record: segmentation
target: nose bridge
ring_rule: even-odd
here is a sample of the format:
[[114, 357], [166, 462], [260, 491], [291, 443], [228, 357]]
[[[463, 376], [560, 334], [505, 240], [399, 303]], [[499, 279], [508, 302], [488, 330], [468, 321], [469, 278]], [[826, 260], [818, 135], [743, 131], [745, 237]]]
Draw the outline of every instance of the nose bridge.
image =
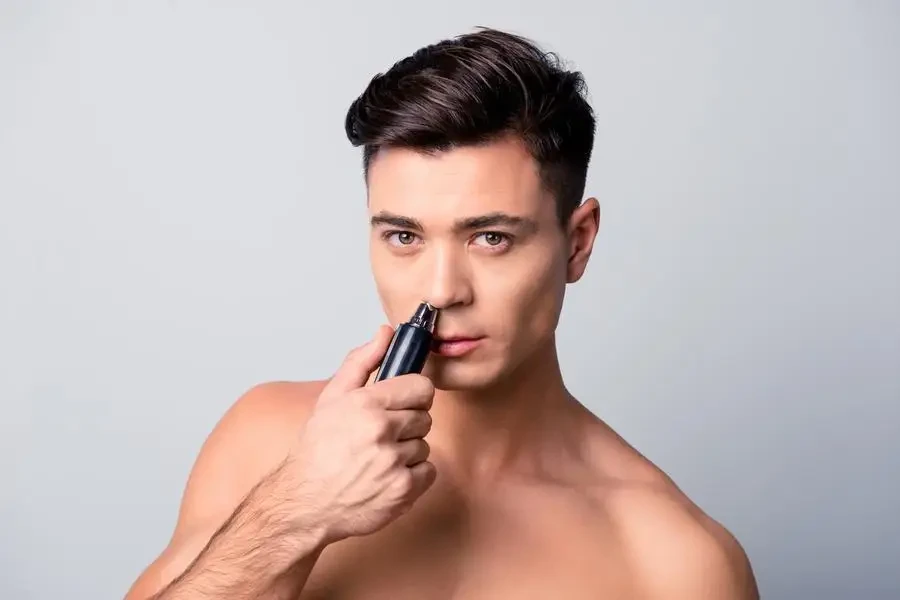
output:
[[429, 276], [428, 301], [438, 308], [445, 308], [458, 304], [466, 304], [470, 302], [472, 294], [469, 267], [465, 252], [456, 248], [451, 244], [436, 244], [431, 250], [432, 257], [430, 262], [431, 272]]

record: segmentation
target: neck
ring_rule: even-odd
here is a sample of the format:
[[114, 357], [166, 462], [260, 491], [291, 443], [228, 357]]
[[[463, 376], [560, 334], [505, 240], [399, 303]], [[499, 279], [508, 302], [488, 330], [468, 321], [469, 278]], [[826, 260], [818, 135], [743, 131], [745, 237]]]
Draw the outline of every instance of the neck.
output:
[[505, 472], [541, 470], [548, 457], [568, 448], [565, 437], [574, 438], [567, 429], [572, 423], [576, 400], [570, 395], [563, 382], [554, 340], [550, 340], [545, 347], [536, 352], [513, 372], [489, 388], [476, 391], [437, 391], [432, 408], [433, 426], [428, 440], [436, 450], [440, 451], [455, 475], [470, 482], [493, 481]]

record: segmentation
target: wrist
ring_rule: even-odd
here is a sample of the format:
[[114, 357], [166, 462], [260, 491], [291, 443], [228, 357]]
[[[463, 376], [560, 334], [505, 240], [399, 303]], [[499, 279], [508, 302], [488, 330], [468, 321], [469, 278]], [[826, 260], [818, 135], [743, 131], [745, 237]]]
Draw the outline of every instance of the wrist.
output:
[[308, 484], [296, 477], [288, 466], [291, 459], [289, 458], [247, 498], [256, 508], [256, 512], [261, 515], [260, 521], [269, 524], [277, 547], [297, 560], [309, 554], [318, 554], [329, 544], [333, 542], [328, 521], [317, 508], [316, 498], [318, 494], [309, 488]]

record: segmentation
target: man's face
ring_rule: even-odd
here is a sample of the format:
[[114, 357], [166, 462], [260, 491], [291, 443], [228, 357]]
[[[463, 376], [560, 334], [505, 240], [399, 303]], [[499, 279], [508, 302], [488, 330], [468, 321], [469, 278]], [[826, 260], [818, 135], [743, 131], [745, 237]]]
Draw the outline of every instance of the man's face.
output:
[[[555, 202], [541, 186], [535, 162], [517, 140], [509, 139], [483, 146], [460, 148], [431, 156], [404, 149], [383, 150], [372, 163], [369, 173], [369, 211], [372, 221], [370, 256], [376, 286], [388, 319], [393, 326], [407, 320], [422, 300], [440, 309], [435, 335], [438, 340], [460, 339], [438, 343], [425, 368], [438, 389], [482, 389], [502, 379], [540, 349], [553, 342], [567, 281], [572, 280], [572, 241], [557, 221]], [[576, 265], [575, 280], [582, 274]]]

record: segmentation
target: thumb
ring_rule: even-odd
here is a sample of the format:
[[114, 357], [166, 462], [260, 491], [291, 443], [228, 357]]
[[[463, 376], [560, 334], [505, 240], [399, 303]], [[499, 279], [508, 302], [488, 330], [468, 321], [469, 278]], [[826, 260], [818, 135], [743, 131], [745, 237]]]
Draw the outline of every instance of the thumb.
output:
[[364, 386], [372, 373], [376, 369], [386, 353], [394, 332], [392, 328], [386, 325], [381, 325], [372, 340], [350, 352], [346, 357], [327, 385], [328, 392], [347, 392]]

